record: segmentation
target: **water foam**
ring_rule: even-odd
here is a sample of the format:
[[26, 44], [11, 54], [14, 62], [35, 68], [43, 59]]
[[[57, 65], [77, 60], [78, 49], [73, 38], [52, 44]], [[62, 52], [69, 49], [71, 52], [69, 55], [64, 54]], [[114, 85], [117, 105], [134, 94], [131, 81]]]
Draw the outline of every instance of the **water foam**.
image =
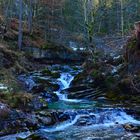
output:
[[73, 99], [68, 99], [66, 94], [61, 94], [61, 91], [65, 89], [69, 88], [70, 85], [74, 78], [74, 76], [73, 76], [69, 73], [62, 73], [60, 77], [59, 79], [58, 77], [58, 82], [60, 86], [60, 89], [54, 93], [56, 93], [56, 94], [59, 98], [59, 100], [62, 100], [68, 102], [75, 102], [76, 103], [81, 102], [81, 100]]

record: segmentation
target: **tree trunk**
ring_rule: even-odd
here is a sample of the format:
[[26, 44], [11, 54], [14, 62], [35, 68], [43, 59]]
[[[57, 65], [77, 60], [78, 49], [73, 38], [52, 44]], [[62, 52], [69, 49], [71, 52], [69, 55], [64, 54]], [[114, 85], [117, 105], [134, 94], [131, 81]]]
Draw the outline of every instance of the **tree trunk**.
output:
[[30, 35], [32, 32], [32, 0], [30, 0], [29, 3], [29, 8], [28, 12], [29, 10], [28, 17], [28, 28]]
[[137, 46], [136, 46], [140, 51], [140, 21], [136, 22], [134, 26], [135, 28], [135, 34], [137, 41]]
[[123, 9], [123, 0], [121, 0], [121, 32], [122, 38], [124, 35], [124, 22]]
[[19, 28], [18, 41], [18, 46], [21, 51], [22, 45], [22, 35], [23, 37], [22, 28], [22, 16], [23, 8], [23, 4], [22, 0], [20, 0], [19, 3], [20, 10], [19, 15]]

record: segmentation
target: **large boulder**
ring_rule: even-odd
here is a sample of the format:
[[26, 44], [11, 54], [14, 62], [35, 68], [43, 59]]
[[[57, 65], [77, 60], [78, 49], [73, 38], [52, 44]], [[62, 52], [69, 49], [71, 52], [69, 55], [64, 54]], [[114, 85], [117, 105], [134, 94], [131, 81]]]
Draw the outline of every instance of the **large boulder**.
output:
[[69, 62], [69, 63], [76, 62], [82, 62], [87, 58], [88, 54], [87, 52], [81, 51], [75, 51], [72, 49], [66, 46], [52, 44], [51, 42], [51, 44], [43, 46], [40, 48], [35, 47], [37, 46], [33, 47], [27, 47], [23, 48], [26, 52], [30, 52], [33, 56], [36, 62], [37, 61], [41, 63], [52, 63]]

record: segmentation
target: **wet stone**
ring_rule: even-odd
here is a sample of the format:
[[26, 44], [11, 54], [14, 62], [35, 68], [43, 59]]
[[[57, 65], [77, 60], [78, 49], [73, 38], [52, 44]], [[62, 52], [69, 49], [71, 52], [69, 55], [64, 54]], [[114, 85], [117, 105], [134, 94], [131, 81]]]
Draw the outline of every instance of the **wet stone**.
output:
[[80, 117], [81, 118], [77, 121], [76, 125], [79, 126], [85, 126], [95, 124], [95, 118], [94, 120], [89, 116], [84, 116]]
[[70, 116], [67, 114], [63, 113], [59, 115], [59, 119], [61, 122], [66, 121], [70, 119]]
[[126, 131], [137, 133], [140, 132], [140, 126], [136, 126], [132, 124], [126, 124], [124, 125], [123, 126]]
[[48, 116], [42, 117], [39, 116], [38, 119], [41, 124], [42, 122], [42, 125], [51, 126], [49, 125], [54, 125], [56, 123], [54, 123], [52, 118]]

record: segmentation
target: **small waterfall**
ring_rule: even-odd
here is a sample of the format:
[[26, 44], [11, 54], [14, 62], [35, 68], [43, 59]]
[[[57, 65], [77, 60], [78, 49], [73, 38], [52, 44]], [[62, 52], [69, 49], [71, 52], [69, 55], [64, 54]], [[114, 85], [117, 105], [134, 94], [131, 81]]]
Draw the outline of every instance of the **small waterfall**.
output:
[[61, 82], [60, 85], [60, 90], [66, 89], [69, 88], [69, 87], [71, 83], [74, 78], [75, 77], [68, 73], [62, 73], [59, 79], [57, 80]]
[[72, 99], [68, 99], [66, 94], [61, 94], [61, 91], [65, 89], [69, 88], [69, 87], [71, 83], [74, 78], [74, 76], [73, 76], [69, 73], [62, 73], [60, 77], [59, 79], [58, 77], [58, 82], [60, 86], [60, 88], [56, 93], [55, 91], [56, 95], [60, 98], [58, 99], [69, 102], [80, 102], [81, 100]]

